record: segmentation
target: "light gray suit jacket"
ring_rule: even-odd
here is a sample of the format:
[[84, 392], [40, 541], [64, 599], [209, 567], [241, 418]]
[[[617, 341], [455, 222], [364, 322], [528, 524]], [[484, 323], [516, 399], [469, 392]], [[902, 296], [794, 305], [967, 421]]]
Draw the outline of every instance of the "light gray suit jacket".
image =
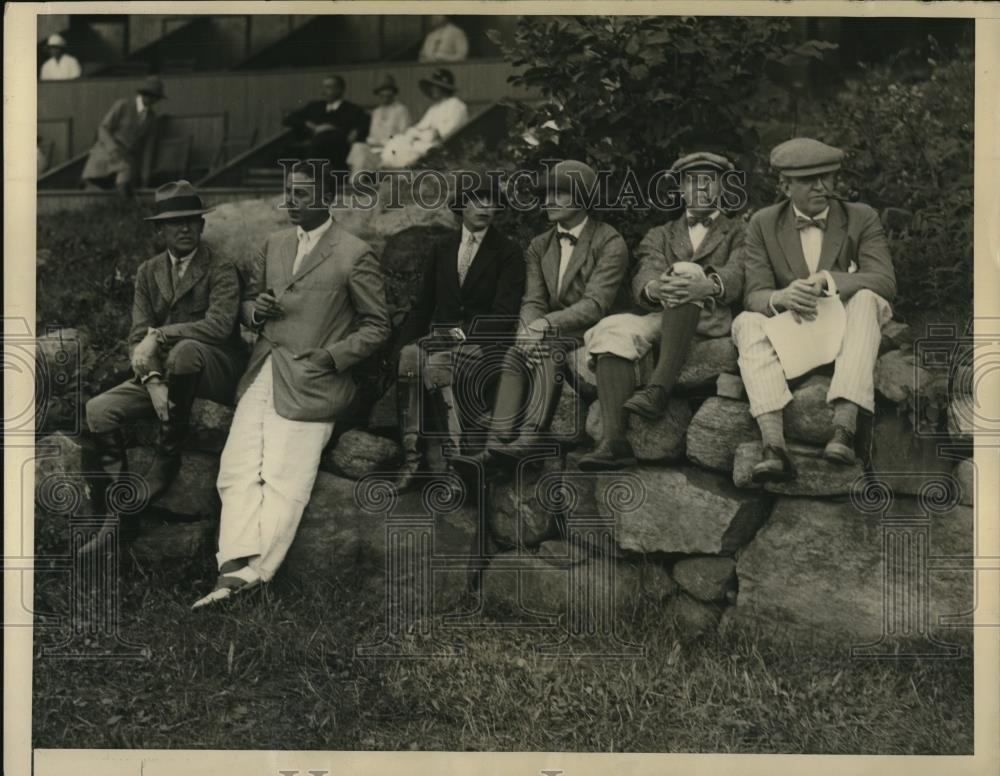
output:
[[[390, 324], [380, 265], [370, 246], [334, 223], [292, 274], [298, 241], [295, 227], [270, 234], [254, 258], [242, 306], [243, 322], [260, 332], [246, 372], [237, 389], [237, 402], [255, 377], [269, 353], [272, 359], [275, 409], [280, 416], [294, 420], [327, 422], [336, 420], [350, 405], [357, 389], [349, 369], [376, 351], [390, 335]], [[252, 325], [253, 300], [266, 289], [272, 289], [285, 312], [284, 318], [267, 320], [261, 328]], [[296, 360], [292, 357], [312, 348], [326, 349], [334, 359], [335, 369], [323, 369], [308, 358]]]

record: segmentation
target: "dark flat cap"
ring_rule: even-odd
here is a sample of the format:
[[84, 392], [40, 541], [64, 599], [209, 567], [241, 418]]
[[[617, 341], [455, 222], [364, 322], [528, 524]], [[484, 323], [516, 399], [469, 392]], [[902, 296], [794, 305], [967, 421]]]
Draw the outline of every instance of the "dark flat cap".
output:
[[546, 191], [576, 191], [581, 187], [588, 191], [593, 189], [597, 179], [597, 175], [593, 168], [583, 162], [575, 160], [562, 160], [552, 167], [548, 168], [546, 176], [541, 188]]
[[671, 167], [672, 172], [681, 173], [687, 170], [716, 170], [722, 172], [734, 169], [733, 164], [723, 156], [705, 151], [701, 151], [685, 155], [676, 160]]
[[809, 176], [839, 170], [845, 154], [842, 150], [813, 139], [801, 137], [791, 139], [780, 144], [773, 149], [770, 156], [771, 166], [781, 174], [792, 177]]

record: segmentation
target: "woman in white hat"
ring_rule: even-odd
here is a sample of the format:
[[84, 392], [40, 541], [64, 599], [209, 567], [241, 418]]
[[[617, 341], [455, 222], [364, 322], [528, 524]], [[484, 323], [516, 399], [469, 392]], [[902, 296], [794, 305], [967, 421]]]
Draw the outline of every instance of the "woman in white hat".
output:
[[46, 46], [50, 57], [42, 66], [39, 79], [43, 81], [58, 80], [71, 80], [79, 78], [82, 72], [78, 60], [65, 52], [67, 43], [60, 34], [53, 34], [47, 39]]
[[453, 73], [441, 67], [429, 77], [420, 80], [420, 89], [433, 101], [419, 122], [404, 133], [393, 138], [386, 145], [382, 153], [382, 168], [408, 168], [432, 148], [438, 145], [468, 121], [468, 109], [465, 103], [455, 95], [456, 90]]

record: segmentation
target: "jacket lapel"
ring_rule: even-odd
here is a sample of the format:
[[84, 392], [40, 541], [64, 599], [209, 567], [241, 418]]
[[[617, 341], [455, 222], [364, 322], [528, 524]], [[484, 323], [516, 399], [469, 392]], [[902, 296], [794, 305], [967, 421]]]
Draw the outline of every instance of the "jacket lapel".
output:
[[820, 257], [817, 270], [828, 270], [832, 268], [838, 256], [847, 232], [846, 216], [843, 206], [837, 200], [831, 200], [831, 206], [827, 221], [827, 227], [824, 232]]
[[722, 241], [725, 237], [729, 230], [730, 222], [721, 212], [713, 221], [709, 227], [698, 248], [693, 255], [692, 260], [697, 261], [711, 254]]
[[[588, 218], [587, 222], [582, 230], [570, 256], [563, 276], [560, 294], [568, 288], [573, 277], [577, 274], [588, 255], [594, 232], [596, 228], [596, 223], [593, 218]], [[556, 279], [558, 284], [558, 252], [557, 250]]]
[[680, 217], [671, 222], [668, 229], [670, 254], [674, 257], [676, 261], [690, 261], [693, 257], [693, 249], [687, 224], [686, 217], [683, 212]]
[[205, 276], [209, 263], [209, 251], [203, 244], [198, 247], [196, 254], [191, 260], [186, 271], [180, 280], [178, 286], [174, 291], [171, 306], [173, 306]]
[[165, 301], [167, 308], [171, 305], [174, 298], [174, 291], [170, 274], [170, 259], [168, 253], [165, 251], [154, 258], [152, 266], [153, 275], [161, 297]]
[[550, 299], [556, 300], [558, 289], [558, 279], [560, 259], [560, 246], [559, 241], [556, 237], [556, 229], [554, 226], [549, 233], [549, 241], [545, 252], [542, 257], [541, 264], [542, 273], [548, 290]]
[[[299, 281], [319, 266], [331, 254], [339, 239], [339, 233], [337, 225], [333, 223], [310, 252], [302, 258], [298, 271], [292, 275], [289, 281], [289, 286]], [[292, 259], [294, 263], [294, 253]]]
[[810, 273], [803, 253], [799, 231], [796, 227], [791, 202], [786, 202], [785, 210], [778, 218], [777, 238], [792, 273], [798, 278], [807, 278]]

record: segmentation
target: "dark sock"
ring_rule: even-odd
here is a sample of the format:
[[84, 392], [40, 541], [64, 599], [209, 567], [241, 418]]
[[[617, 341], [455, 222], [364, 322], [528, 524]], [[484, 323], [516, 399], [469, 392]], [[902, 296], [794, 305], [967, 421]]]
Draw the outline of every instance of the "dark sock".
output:
[[492, 425], [496, 437], [502, 442], [511, 442], [517, 437], [516, 420], [523, 400], [525, 385], [525, 375], [522, 367], [512, 360], [517, 357], [508, 352], [507, 360], [504, 364], [494, 406]]
[[635, 370], [633, 362], [620, 357], [608, 354], [601, 354], [597, 360], [595, 373], [602, 414], [604, 440], [608, 442], [625, 439], [625, 412], [622, 405], [635, 392]]
[[669, 395], [675, 384], [687, 357], [702, 309], [697, 304], [689, 303], [675, 307], [668, 307], [663, 310], [662, 317], [659, 357], [648, 384], [659, 385]]

